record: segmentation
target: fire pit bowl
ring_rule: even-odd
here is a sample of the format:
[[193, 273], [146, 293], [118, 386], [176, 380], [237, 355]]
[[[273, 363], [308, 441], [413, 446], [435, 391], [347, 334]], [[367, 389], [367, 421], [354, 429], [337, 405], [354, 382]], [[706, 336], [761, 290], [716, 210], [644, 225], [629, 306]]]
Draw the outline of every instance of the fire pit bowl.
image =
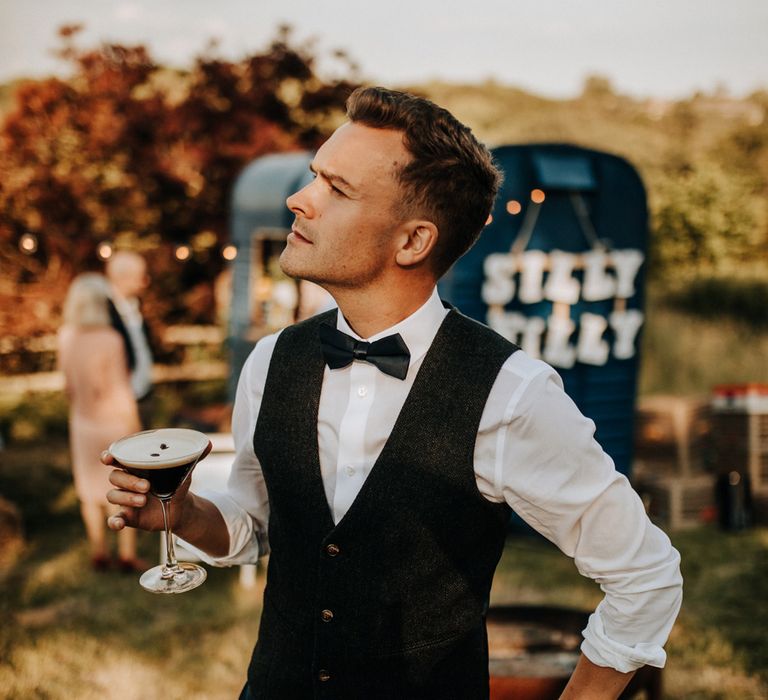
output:
[[488, 609], [487, 620], [489, 650], [490, 696], [492, 700], [556, 700], [565, 686], [578, 660], [580, 652], [581, 632], [586, 625], [590, 613], [574, 609], [544, 606], [495, 606]]
[[[582, 638], [581, 632], [586, 626], [590, 613], [569, 608], [545, 606], [495, 606], [488, 609], [487, 619], [491, 700], [558, 700], [579, 658]], [[636, 674], [622, 695], [622, 699], [635, 698], [641, 691], [647, 700], [659, 700], [661, 696], [661, 669], [643, 666]]]

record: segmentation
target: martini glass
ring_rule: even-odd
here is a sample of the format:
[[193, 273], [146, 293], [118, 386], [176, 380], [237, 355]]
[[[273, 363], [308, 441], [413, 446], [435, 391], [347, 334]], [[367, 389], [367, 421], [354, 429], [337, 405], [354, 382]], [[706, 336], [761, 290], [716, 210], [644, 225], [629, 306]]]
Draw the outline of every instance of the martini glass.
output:
[[209, 445], [207, 436], [195, 430], [176, 428], [167, 428], [140, 432], [122, 438], [113, 443], [108, 450], [115, 461], [115, 465], [136, 476], [147, 480], [150, 485], [149, 493], [159, 500], [162, 510], [165, 530], [166, 562], [148, 570], [141, 575], [139, 582], [144, 589], [152, 593], [173, 594], [185, 592], [196, 588], [205, 581], [207, 573], [204, 568], [193, 563], [176, 561], [170, 515], [171, 499], [179, 487], [189, 476]]

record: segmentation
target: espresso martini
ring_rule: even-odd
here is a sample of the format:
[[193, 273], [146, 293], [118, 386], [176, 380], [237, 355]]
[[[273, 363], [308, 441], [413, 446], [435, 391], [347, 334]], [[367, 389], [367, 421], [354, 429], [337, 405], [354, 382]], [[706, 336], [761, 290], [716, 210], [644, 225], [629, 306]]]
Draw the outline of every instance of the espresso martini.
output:
[[167, 554], [165, 565], [154, 567], [140, 576], [140, 585], [148, 591], [156, 593], [178, 593], [193, 589], [201, 584], [207, 576], [205, 569], [195, 564], [176, 561], [170, 522], [171, 499], [179, 487], [189, 475], [209, 445], [208, 437], [199, 431], [177, 428], [168, 428], [145, 431], [124, 437], [112, 444], [108, 450], [115, 461], [115, 465], [136, 476], [147, 480], [150, 485], [150, 493], [160, 501], [165, 525]]

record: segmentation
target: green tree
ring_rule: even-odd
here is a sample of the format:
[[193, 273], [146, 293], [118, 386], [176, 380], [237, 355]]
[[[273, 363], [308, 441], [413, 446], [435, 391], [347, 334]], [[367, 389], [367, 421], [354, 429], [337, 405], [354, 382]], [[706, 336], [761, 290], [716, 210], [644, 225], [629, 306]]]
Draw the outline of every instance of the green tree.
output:
[[651, 253], [652, 269], [656, 277], [672, 283], [683, 283], [700, 276], [729, 274], [768, 263], [768, 248], [765, 233], [768, 216], [765, 200], [754, 196], [753, 182], [750, 177], [729, 171], [719, 164], [707, 161], [694, 163], [684, 171], [669, 171], [655, 181], [651, 199], [652, 219]]

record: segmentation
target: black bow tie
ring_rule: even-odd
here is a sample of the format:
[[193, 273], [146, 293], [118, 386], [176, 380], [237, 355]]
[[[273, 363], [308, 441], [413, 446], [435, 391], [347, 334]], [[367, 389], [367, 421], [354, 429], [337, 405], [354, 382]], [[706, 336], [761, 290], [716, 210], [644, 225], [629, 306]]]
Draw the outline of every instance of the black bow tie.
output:
[[366, 361], [374, 365], [384, 373], [402, 380], [406, 377], [410, 359], [410, 353], [400, 334], [394, 334], [373, 342], [359, 341], [331, 326], [322, 323], [319, 327], [319, 336], [321, 341], [322, 351], [326, 362], [331, 369], [337, 369], [347, 366], [354, 360]]

